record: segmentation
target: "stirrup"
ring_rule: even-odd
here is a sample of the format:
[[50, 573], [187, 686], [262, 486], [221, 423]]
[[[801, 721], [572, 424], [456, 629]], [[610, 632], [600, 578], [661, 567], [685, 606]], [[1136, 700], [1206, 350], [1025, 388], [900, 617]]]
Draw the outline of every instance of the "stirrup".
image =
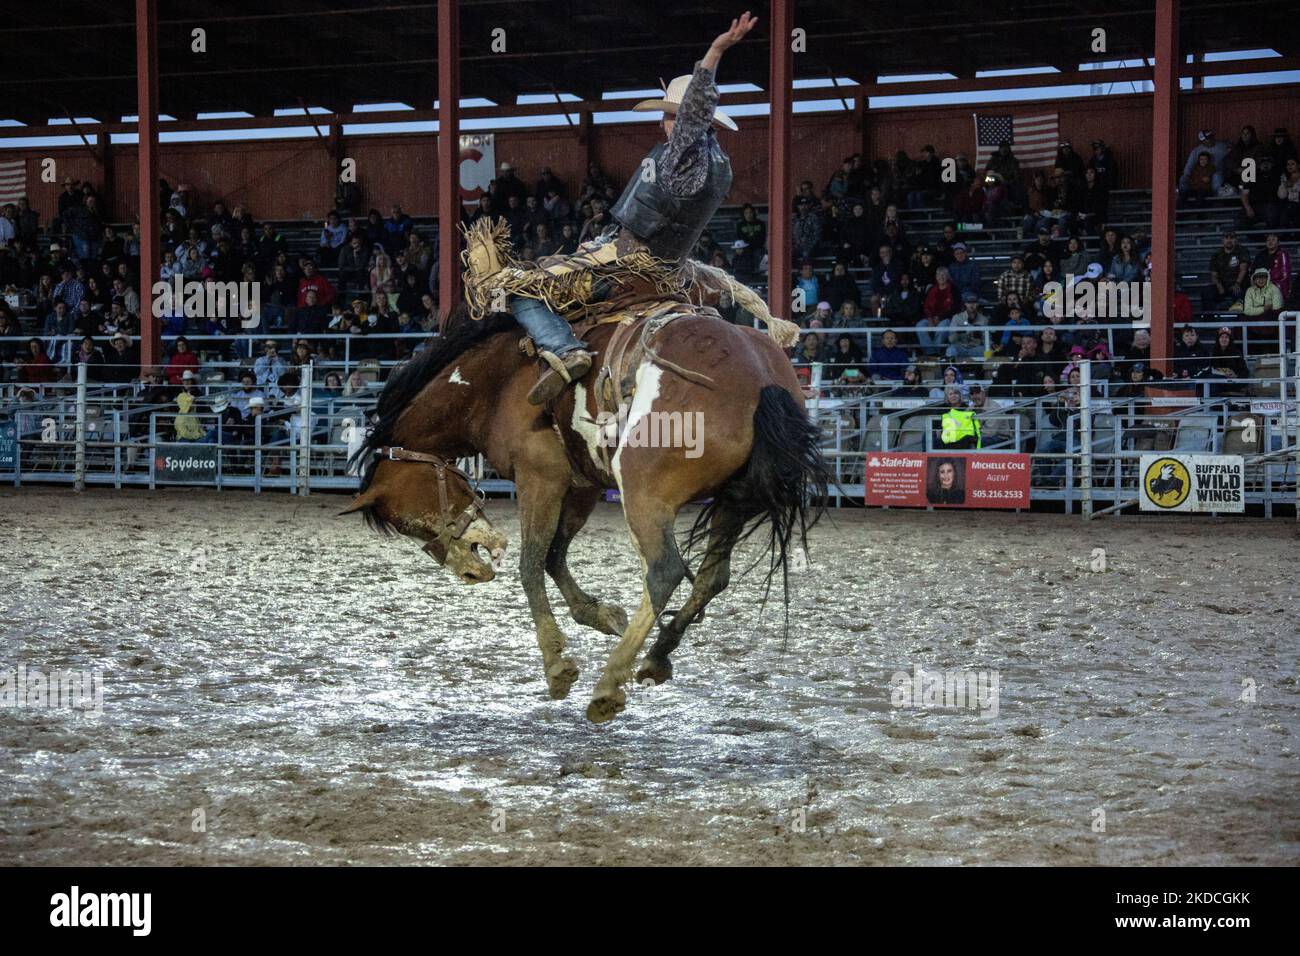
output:
[[576, 349], [559, 356], [551, 352], [539, 349], [538, 354], [549, 367], [543, 373], [528, 395], [529, 404], [541, 405], [553, 400], [561, 394], [566, 386], [586, 375], [594, 361], [594, 354], [584, 349]]

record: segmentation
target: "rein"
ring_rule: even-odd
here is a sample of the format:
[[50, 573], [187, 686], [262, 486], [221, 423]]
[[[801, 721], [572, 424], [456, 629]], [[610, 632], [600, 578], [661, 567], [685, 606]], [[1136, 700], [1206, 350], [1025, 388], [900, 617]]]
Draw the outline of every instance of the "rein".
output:
[[[408, 450], [399, 446], [382, 446], [374, 451], [380, 458], [396, 462], [405, 461], [432, 465], [436, 469], [438, 486], [440, 527], [434, 540], [427, 543], [423, 549], [427, 551], [436, 544], [446, 545], [462, 536], [471, 524], [478, 518], [485, 518], [482, 508], [484, 494], [474, 479], [459, 467], [436, 455]], [[453, 515], [448, 491], [447, 476], [449, 472], [464, 479], [473, 492], [474, 500], [459, 514]]]

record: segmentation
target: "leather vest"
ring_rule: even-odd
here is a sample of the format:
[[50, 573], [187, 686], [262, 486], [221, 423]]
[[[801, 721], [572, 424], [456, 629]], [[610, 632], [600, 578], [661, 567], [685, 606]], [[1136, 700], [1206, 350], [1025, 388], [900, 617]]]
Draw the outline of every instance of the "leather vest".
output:
[[[719, 149], [710, 150], [710, 158], [703, 187], [694, 196], [676, 197], [664, 186], [659, 176], [649, 179], [643, 176], [644, 162], [636, 171], [611, 211], [612, 217], [644, 243], [652, 254], [662, 259], [674, 262], [688, 256], [698, 238], [729, 192], [732, 181], [731, 160]], [[667, 143], [659, 143], [651, 150], [649, 157], [656, 168], [666, 149]]]

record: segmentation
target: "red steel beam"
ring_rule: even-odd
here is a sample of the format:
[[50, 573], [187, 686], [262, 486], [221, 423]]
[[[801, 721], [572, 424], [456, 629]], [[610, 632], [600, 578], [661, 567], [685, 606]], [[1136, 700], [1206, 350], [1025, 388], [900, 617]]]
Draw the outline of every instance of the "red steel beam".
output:
[[163, 355], [160, 334], [160, 324], [153, 311], [153, 287], [158, 278], [160, 263], [160, 207], [158, 168], [158, 137], [159, 87], [157, 41], [157, 0], [135, 0], [138, 133], [138, 204], [141, 233], [140, 254], [140, 353], [142, 372], [161, 363]]
[[460, 156], [459, 142], [460, 46], [459, 0], [437, 0], [438, 137], [437, 144], [437, 208], [439, 219], [440, 252], [439, 257], [439, 296], [440, 324], [445, 325], [453, 309], [461, 299], [460, 248], [459, 226], [462, 207], [459, 178]]
[[793, 89], [793, 55], [791, 47], [793, 24], [793, 0], [772, 0], [771, 15], [769, 90], [771, 107], [769, 138], [768, 308], [776, 316], [789, 316], [791, 309], [791, 257], [792, 253], [791, 192], [791, 140]]
[[1179, 65], [1179, 0], [1156, 0], [1154, 89], [1152, 119], [1152, 204], [1151, 341], [1152, 365], [1167, 374], [1173, 345], [1173, 319], [1175, 212], [1177, 172]]

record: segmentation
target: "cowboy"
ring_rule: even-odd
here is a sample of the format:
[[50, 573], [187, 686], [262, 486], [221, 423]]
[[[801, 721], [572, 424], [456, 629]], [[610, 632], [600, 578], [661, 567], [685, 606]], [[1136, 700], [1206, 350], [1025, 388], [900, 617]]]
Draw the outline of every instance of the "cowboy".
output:
[[[667, 274], [686, 257], [729, 191], [732, 180], [731, 162], [719, 143], [712, 126], [713, 122], [736, 131], [735, 121], [716, 108], [719, 95], [714, 76], [722, 54], [745, 37], [758, 21], [747, 12], [715, 39], [691, 76], [679, 76], [667, 85], [662, 98], [643, 101], [632, 108], [638, 111], [660, 110], [666, 141], [655, 146], [635, 172], [610, 212], [615, 224], [605, 234], [583, 244], [573, 256], [540, 263], [546, 275], [541, 290], [510, 288], [510, 306], [517, 321], [525, 328], [548, 367], [528, 395], [530, 403], [540, 405], [557, 398], [567, 384], [585, 376], [595, 358], [574, 335], [567, 321], [553, 307], [550, 279], [574, 281], [576, 273], [625, 262], [635, 255]], [[493, 267], [476, 266], [471, 252], [469, 282], [488, 286]], [[608, 284], [596, 281], [576, 296], [590, 302], [608, 292]], [[525, 274], [536, 281], [535, 269]]]

